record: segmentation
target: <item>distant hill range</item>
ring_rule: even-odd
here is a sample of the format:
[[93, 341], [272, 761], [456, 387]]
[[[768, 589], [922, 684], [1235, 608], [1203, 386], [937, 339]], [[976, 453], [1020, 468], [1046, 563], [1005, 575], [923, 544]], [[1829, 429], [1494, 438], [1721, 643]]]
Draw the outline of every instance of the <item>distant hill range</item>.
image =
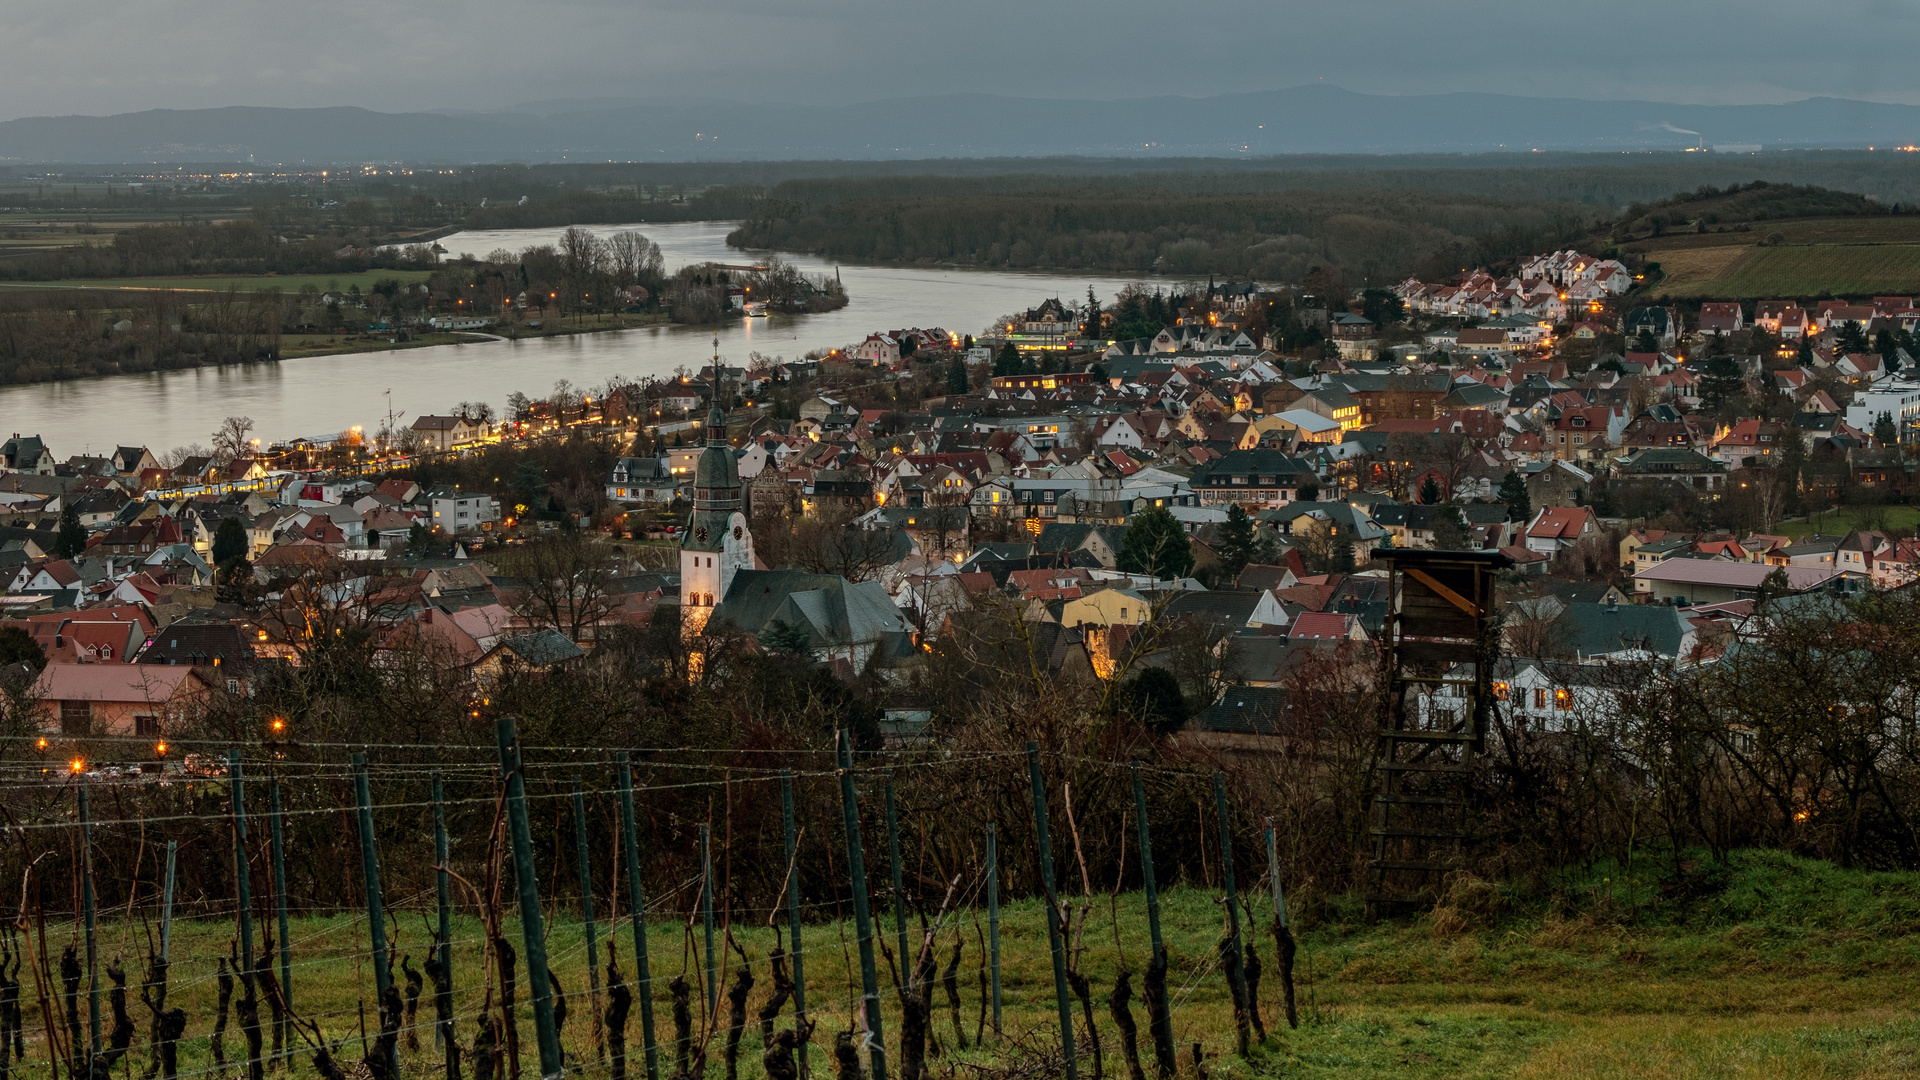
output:
[[1820, 97], [1779, 105], [1707, 106], [1470, 94], [1380, 97], [1317, 84], [1282, 90], [1201, 98], [1159, 97], [1114, 101], [1037, 99], [975, 94], [892, 99], [839, 106], [743, 103], [711, 99], [553, 101], [491, 112], [385, 113], [353, 108], [292, 109], [249, 107], [18, 119], [0, 123], [0, 163], [247, 162], [257, 163], [867, 159], [1067, 155], [1244, 157], [1304, 153], [1364, 154], [1554, 150], [1776, 149], [1888, 147], [1920, 142], [1920, 107]]

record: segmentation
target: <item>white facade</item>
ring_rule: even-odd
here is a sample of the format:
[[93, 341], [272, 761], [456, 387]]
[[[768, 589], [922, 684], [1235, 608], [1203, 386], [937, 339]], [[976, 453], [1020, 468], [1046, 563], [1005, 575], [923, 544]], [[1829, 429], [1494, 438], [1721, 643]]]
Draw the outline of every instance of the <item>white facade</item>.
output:
[[477, 531], [485, 524], [499, 521], [499, 502], [489, 496], [456, 492], [435, 494], [430, 499], [432, 525], [436, 530], [449, 534]]
[[1887, 377], [1879, 380], [1858, 395], [1855, 403], [1848, 408], [1845, 422], [1862, 431], [1871, 432], [1880, 415], [1890, 414], [1900, 442], [1911, 442], [1920, 437], [1920, 381], [1898, 377]]

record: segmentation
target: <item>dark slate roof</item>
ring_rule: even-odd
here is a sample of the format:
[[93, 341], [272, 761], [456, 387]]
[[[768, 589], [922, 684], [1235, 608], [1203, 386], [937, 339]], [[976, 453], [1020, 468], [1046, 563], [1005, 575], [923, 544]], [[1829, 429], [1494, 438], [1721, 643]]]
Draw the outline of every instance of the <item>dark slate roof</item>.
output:
[[854, 583], [837, 576], [788, 571], [741, 570], [712, 615], [756, 636], [775, 620], [801, 626], [810, 632], [816, 646], [871, 642], [909, 633], [911, 629], [878, 580]]
[[1236, 686], [1228, 686], [1219, 699], [1194, 718], [1195, 725], [1202, 731], [1237, 734], [1273, 735], [1278, 732], [1280, 722], [1288, 707], [1286, 690], [1276, 687]]
[[176, 622], [152, 635], [152, 643], [140, 653], [137, 662], [147, 664], [209, 664], [217, 657], [224, 664], [244, 664], [254, 659], [255, 651], [242, 629], [231, 624], [189, 624], [183, 621]]
[[555, 629], [543, 629], [529, 634], [501, 639], [499, 644], [528, 664], [542, 666], [578, 658], [585, 655], [584, 650]]
[[1220, 590], [1195, 590], [1176, 592], [1163, 611], [1168, 620], [1192, 617], [1238, 631], [1246, 627], [1263, 594], [1257, 589], [1224, 589]]
[[1677, 608], [1664, 605], [1617, 605], [1571, 602], [1555, 621], [1554, 629], [1579, 656], [1588, 656], [1618, 652], [1629, 649], [1644, 649], [1664, 657], [1677, 657], [1690, 625]]

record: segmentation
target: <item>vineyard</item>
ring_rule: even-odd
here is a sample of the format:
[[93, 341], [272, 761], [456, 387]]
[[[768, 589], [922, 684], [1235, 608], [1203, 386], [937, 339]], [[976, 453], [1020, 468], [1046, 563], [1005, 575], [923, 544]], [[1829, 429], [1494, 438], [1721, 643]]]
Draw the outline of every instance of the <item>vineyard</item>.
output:
[[[379, 762], [377, 749], [267, 744], [221, 756], [204, 747], [190, 770], [94, 779], [83, 765], [16, 767], [11, 834], [21, 876], [20, 908], [0, 932], [0, 1076], [264, 1076], [266, 1072], [495, 1079], [566, 1072], [631, 1077], [1145, 1076], [1199, 1071], [1221, 1054], [1242, 1060], [1300, 1020], [1276, 835], [1270, 825], [1236, 814], [1224, 777], [1187, 768], [1128, 766], [1025, 751], [860, 754], [844, 733], [833, 752], [779, 754], [777, 764], [688, 763], [671, 751], [522, 750], [514, 720], [501, 719], [494, 762], [477, 747], [436, 747], [435, 761]], [[1003, 814], [954, 815], [932, 801], [949, 782], [1006, 795]], [[1173, 899], [1163, 906], [1154, 856], [1154, 810], [1167, 816], [1162, 861]], [[426, 747], [389, 747], [396, 757], [419, 757]]]

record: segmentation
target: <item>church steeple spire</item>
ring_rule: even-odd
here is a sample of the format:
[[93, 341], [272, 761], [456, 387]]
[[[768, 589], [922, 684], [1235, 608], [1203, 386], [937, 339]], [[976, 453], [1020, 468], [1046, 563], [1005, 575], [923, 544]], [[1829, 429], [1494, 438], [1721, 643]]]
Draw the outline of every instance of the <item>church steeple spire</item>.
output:
[[718, 349], [717, 331], [713, 338], [712, 381], [712, 404], [708, 416], [707, 446], [724, 446], [726, 421], [721, 399], [722, 392], [721, 365]]

